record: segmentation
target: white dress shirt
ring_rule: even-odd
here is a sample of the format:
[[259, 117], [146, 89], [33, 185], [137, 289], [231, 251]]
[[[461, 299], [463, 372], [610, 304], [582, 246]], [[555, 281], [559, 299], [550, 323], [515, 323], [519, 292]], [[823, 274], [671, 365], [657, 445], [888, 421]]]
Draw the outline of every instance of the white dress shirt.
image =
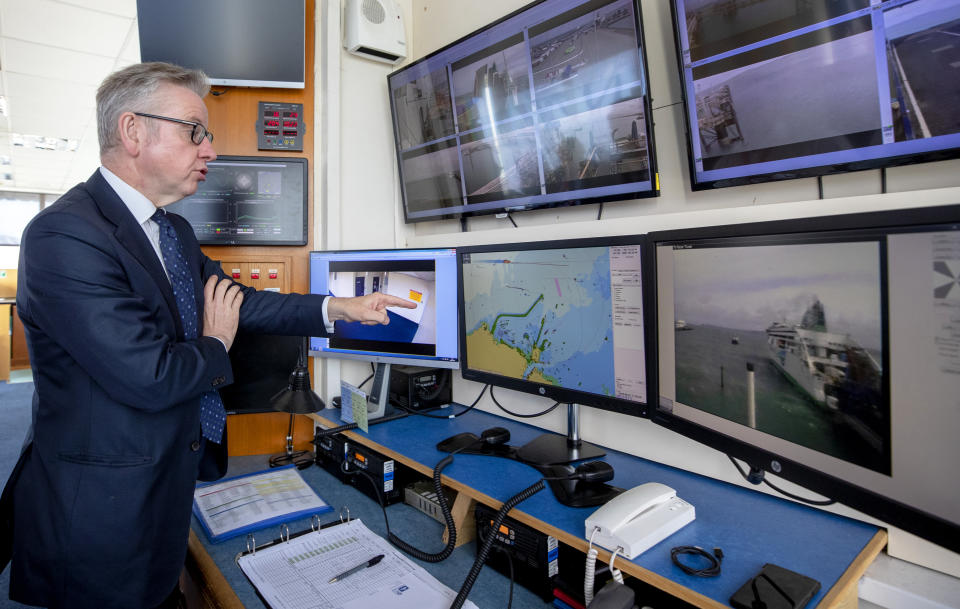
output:
[[[140, 225], [153, 248], [166, 274], [167, 273], [160, 247], [159, 226], [151, 218], [158, 208], [150, 200], [111, 171], [102, 165], [98, 170], [110, 186], [116, 193]], [[322, 314], [324, 323], [328, 332], [332, 334], [335, 326], [329, 320], [327, 309], [328, 309], [329, 297], [322, 302]]]

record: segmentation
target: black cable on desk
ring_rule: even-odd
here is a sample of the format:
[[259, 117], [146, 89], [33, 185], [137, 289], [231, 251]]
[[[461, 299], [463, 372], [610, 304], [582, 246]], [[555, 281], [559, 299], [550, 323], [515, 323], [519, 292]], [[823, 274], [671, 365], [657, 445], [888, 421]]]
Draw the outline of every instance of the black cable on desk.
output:
[[492, 385], [490, 391], [490, 395], [495, 405], [506, 413], [519, 418], [535, 418], [546, 414], [554, 410], [561, 404], [558, 400], [555, 404], [541, 412], [533, 414], [524, 414], [512, 412], [501, 405], [494, 396]]
[[758, 484], [762, 482], [774, 490], [791, 499], [814, 506], [826, 506], [835, 504], [837, 502], [831, 499], [819, 500], [811, 499], [802, 497], [789, 492], [775, 485], [765, 478], [763, 470], [751, 470], [750, 474], [745, 472], [731, 455], [727, 455], [730, 460], [744, 479], [753, 484]]
[[371, 374], [362, 381], [357, 387], [358, 389], [362, 389], [363, 386], [373, 378], [374, 378], [376, 369], [375, 364], [372, 362], [370, 363], [372, 371]]
[[389, 522], [380, 486], [376, 480], [366, 470], [349, 470], [346, 461], [341, 465], [341, 471], [348, 474], [361, 473], [373, 486], [384, 516], [387, 533], [387, 540], [396, 547], [410, 555], [425, 562], [436, 563], [444, 560], [454, 551], [456, 544], [456, 524], [450, 511], [442, 485], [441, 471], [453, 461], [452, 453], [443, 459], [433, 468], [433, 485], [448, 531], [448, 540], [446, 546], [438, 553], [427, 553], [409, 544], [390, 531]]
[[[687, 574], [699, 577], [714, 577], [720, 575], [721, 571], [721, 563], [724, 555], [720, 548], [713, 548], [713, 554], [709, 553], [699, 546], [678, 546], [671, 549], [671, 558], [672, 562]], [[698, 569], [682, 563], [678, 557], [687, 554], [698, 555], [707, 559], [710, 563], [709, 567]]]
[[505, 502], [497, 513], [491, 526], [491, 532], [478, 551], [477, 556], [459, 592], [450, 609], [461, 609], [481, 570], [491, 550], [493, 542], [496, 537], [494, 533], [499, 529], [508, 512], [515, 506], [543, 489], [545, 485], [543, 480], [538, 480], [537, 482], [509, 499]]

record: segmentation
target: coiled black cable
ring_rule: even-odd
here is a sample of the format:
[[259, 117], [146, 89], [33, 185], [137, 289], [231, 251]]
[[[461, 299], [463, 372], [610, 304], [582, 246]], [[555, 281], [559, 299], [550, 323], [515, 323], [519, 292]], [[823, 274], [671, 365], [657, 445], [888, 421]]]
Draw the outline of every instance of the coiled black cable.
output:
[[448, 455], [433, 468], [433, 481], [434, 489], [438, 497], [438, 502], [448, 530], [448, 540], [446, 545], [439, 553], [427, 553], [409, 544], [390, 531], [389, 521], [386, 511], [381, 489], [376, 480], [366, 470], [349, 470], [345, 461], [341, 466], [341, 471], [348, 474], [361, 474], [372, 484], [383, 512], [387, 534], [387, 540], [392, 544], [413, 557], [426, 562], [435, 563], [446, 559], [454, 551], [456, 544], [456, 526], [448, 505], [443, 490], [441, 478], [441, 471], [453, 461], [453, 455]]
[[388, 533], [387, 538], [389, 542], [411, 556], [424, 561], [433, 563], [443, 561], [455, 550], [457, 534], [455, 522], [448, 506], [441, 479], [441, 471], [453, 461], [453, 455], [448, 455], [433, 468], [433, 486], [447, 527], [448, 537], [446, 546], [440, 552], [431, 554], [424, 552], [404, 541], [391, 532], [387, 526]]
[[495, 537], [495, 533], [500, 527], [508, 512], [518, 504], [537, 493], [545, 487], [544, 480], [538, 480], [537, 482], [509, 499], [505, 502], [497, 513], [490, 528], [491, 533], [484, 542], [477, 554], [476, 558], [459, 592], [450, 609], [460, 609], [465, 601], [477, 578], [490, 552]]

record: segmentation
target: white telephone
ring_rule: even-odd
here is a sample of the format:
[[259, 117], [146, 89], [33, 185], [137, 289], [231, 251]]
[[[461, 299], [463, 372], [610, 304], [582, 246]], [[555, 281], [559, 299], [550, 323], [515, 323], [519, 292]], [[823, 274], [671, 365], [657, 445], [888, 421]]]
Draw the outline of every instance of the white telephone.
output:
[[677, 531], [695, 519], [695, 509], [691, 504], [676, 496], [675, 490], [661, 483], [650, 482], [635, 487], [620, 494], [596, 510], [585, 522], [585, 536], [596, 544], [613, 551], [622, 548], [619, 553], [627, 558], [632, 559]]

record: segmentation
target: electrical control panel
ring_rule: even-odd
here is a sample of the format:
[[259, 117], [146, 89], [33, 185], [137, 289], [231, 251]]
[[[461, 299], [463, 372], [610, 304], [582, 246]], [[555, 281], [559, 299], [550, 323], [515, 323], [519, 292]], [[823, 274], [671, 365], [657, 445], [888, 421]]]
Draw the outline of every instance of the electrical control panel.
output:
[[259, 102], [259, 107], [257, 124], [258, 144], [258, 150], [303, 151], [303, 136], [305, 129], [303, 118], [303, 105], [299, 103], [273, 102]]

